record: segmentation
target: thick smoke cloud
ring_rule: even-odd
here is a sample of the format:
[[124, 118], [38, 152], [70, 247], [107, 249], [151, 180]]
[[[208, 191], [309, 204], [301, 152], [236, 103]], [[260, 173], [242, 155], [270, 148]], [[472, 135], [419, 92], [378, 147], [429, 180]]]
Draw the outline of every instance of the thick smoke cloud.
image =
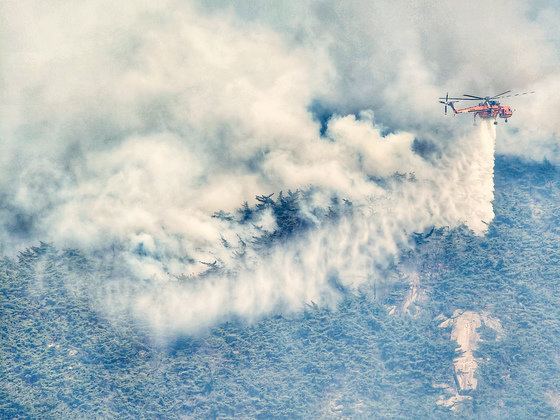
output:
[[[540, 160], [544, 157], [554, 162], [560, 159], [558, 152], [559, 119], [554, 115], [560, 104], [555, 88], [559, 84], [560, 46], [557, 29], [560, 22], [560, 8], [550, 2], [523, 0], [504, 1], [436, 2], [430, 0], [397, 2], [383, 1], [357, 1], [334, 3], [322, 0], [293, 3], [279, 11], [272, 0], [264, 6], [248, 2], [229, 8], [245, 19], [262, 22], [276, 29], [295, 45], [308, 45], [312, 48], [326, 48], [336, 71], [332, 85], [320, 92], [323, 106], [342, 114], [359, 112], [364, 109], [373, 109], [380, 120], [391, 129], [410, 130], [422, 136], [448, 141], [449, 132], [441, 127], [457, 129], [457, 121], [442, 121], [440, 105], [432, 99], [445, 95], [446, 91], [453, 95], [468, 93], [485, 96], [511, 89], [516, 93], [536, 90], [535, 95], [509, 99], [507, 103], [516, 109], [511, 126], [503, 129], [497, 145], [499, 153], [514, 153]], [[222, 10], [230, 2], [214, 1], [210, 10]]]
[[[41, 239], [62, 247], [76, 247], [106, 259], [113, 255], [125, 267], [110, 280], [116, 287], [102, 297], [108, 306], [132, 309], [160, 331], [191, 331], [235, 315], [252, 318], [277, 310], [297, 310], [306, 301], [333, 305], [338, 299], [337, 285], [352, 288], [383, 280], [383, 271], [408, 242], [410, 233], [432, 227], [464, 224], [480, 235], [492, 219], [494, 127], [482, 122], [476, 129], [462, 119], [444, 119], [435, 99], [447, 89], [481, 90], [538, 89], [558, 82], [556, 49], [547, 40], [559, 11], [532, 9], [528, 3], [508, 4], [499, 21], [489, 19], [503, 9], [485, 4], [486, 16], [472, 6], [458, 6], [354, 2], [344, 6], [317, 2], [260, 5], [243, 3], [234, 8], [216, 3], [203, 9], [180, 2], [123, 2], [46, 3], [26, 1], [3, 4], [1, 133], [2, 143], [0, 193], [3, 225], [0, 232], [3, 253], [12, 254]], [[266, 212], [252, 224], [240, 225], [212, 216], [217, 210], [232, 211], [256, 195], [296, 189], [314, 188], [313, 207], [326, 207], [333, 196], [352, 200], [355, 212], [330, 225], [319, 223], [315, 229], [262, 255], [255, 251], [241, 265], [221, 242], [249, 241], [259, 231], [275, 229], [275, 219]], [[516, 106], [516, 134], [500, 128], [498, 147], [530, 157], [557, 161], [558, 119], [549, 113], [559, 100], [551, 95], [536, 95]], [[189, 284], [175, 279], [203, 273], [212, 260], [231, 268], [235, 275], [210, 275]], [[469, 31], [482, 31], [496, 41], [476, 47]], [[469, 32], [460, 32], [452, 24], [461, 18]], [[429, 144], [430, 153], [420, 153], [416, 144]], [[529, 102], [532, 106], [523, 116], [521, 108]], [[398, 181], [391, 177], [395, 173], [407, 175]]]
[[[334, 306], [340, 297], [339, 288], [355, 290], [374, 284], [382, 287], [392, 280], [387, 269], [395, 259], [400, 249], [409, 247], [409, 235], [415, 230], [425, 230], [432, 226], [457, 226], [464, 223], [477, 234], [483, 234], [494, 215], [492, 207], [495, 127], [485, 121], [469, 137], [460, 139], [465, 151], [429, 168], [412, 156], [409, 164], [417, 163], [417, 174], [413, 181], [398, 182], [384, 189], [378, 188], [360, 200], [352, 213], [333, 224], [324, 225], [282, 247], [276, 248], [239, 268], [235, 276], [211, 276], [202, 283], [169, 283], [163, 288], [143, 293], [135, 301], [133, 310], [147, 318], [159, 332], [187, 331], [232, 317], [251, 319], [277, 311], [294, 311], [300, 309], [303, 301]], [[368, 131], [372, 134], [359, 146], [365, 148], [380, 138], [380, 133], [363, 122], [357, 122], [352, 118], [345, 117], [332, 122], [329, 131], [337, 131], [336, 142], [353, 141]], [[375, 147], [371, 155], [364, 153], [364, 162], [375, 158]], [[408, 135], [403, 135], [396, 143], [406, 143]], [[387, 154], [399, 156], [394, 149]]]

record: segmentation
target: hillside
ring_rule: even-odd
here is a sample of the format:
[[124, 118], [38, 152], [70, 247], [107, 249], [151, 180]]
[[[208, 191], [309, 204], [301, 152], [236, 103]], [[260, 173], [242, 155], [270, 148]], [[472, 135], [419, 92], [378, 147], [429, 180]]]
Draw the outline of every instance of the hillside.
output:
[[[156, 417], [265, 418], [357, 417], [414, 418], [551, 418], [560, 416], [560, 205], [560, 171], [549, 163], [537, 164], [503, 156], [496, 158], [494, 219], [486, 236], [474, 236], [466, 229], [436, 228], [431, 234], [415, 235], [416, 247], [402, 253], [391, 274], [395, 280], [386, 290], [341, 291], [343, 298], [336, 311], [307, 302], [304, 310], [295, 314], [278, 313], [251, 324], [233, 319], [194, 336], [178, 336], [169, 341], [157, 341], [143, 324], [124, 312], [109, 314], [98, 309], [97, 291], [104, 286], [111, 270], [78, 250], [59, 250], [44, 242], [22, 252], [17, 259], [4, 258], [0, 263], [0, 418]], [[296, 198], [276, 205], [277, 231], [259, 239], [263, 246], [309, 228], [305, 218], [297, 213]], [[469, 374], [455, 364], [459, 358], [468, 357]], [[260, 208], [245, 208], [245, 212], [257, 211], [267, 204], [263, 196]]]

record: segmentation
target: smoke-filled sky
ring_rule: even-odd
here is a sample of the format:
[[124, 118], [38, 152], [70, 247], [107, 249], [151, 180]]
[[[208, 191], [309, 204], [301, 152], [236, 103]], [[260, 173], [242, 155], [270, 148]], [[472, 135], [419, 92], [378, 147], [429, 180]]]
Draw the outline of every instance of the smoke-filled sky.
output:
[[[0, 169], [0, 241], [3, 254], [11, 255], [41, 240], [84, 250], [89, 255], [115, 255], [128, 268], [114, 279], [124, 296], [106, 296], [111, 305], [128, 305], [161, 329], [189, 332], [231, 316], [259, 317], [274, 310], [296, 310], [306, 301], [331, 304], [337, 300], [331, 277], [351, 288], [383, 280], [377, 268], [388, 264], [413, 231], [464, 224], [480, 235], [493, 217], [493, 151], [558, 163], [560, 65], [560, 8], [536, 1], [479, 2], [393, 1], [204, 2], [168, 1], [3, 1], [1, 5], [0, 77]], [[312, 208], [325, 208], [335, 196], [356, 203], [353, 215], [330, 225], [319, 224], [305, 235], [240, 264], [222, 244], [276, 228], [273, 216], [265, 212], [250, 224], [242, 225], [211, 217], [217, 210], [233, 211], [256, 196], [292, 189], [313, 190]], [[492, 95], [507, 90], [537, 92], [506, 103], [516, 110], [508, 124], [473, 126], [469, 116], [445, 117], [437, 98], [446, 94]], [[179, 275], [197, 275], [213, 260], [235, 268], [236, 276], [212, 276], [188, 285], [177, 281]], [[409, 174], [408, 181], [379, 183], [371, 180], [389, 179], [394, 173]]]

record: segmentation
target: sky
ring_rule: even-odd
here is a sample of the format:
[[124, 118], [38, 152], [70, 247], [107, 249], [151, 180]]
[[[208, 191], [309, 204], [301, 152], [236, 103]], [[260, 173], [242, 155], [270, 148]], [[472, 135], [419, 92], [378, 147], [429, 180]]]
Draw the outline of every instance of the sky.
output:
[[[409, 242], [410, 234], [435, 227], [465, 225], [481, 236], [493, 218], [493, 152], [539, 161], [559, 162], [559, 40], [560, 8], [538, 1], [481, 2], [389, 1], [208, 2], [166, 1], [17, 1], [0, 1], [0, 132], [2, 152], [0, 156], [0, 249], [8, 257], [43, 240], [61, 248], [74, 247], [102, 261], [117, 259], [124, 268], [108, 280], [119, 286], [97, 298], [105, 310], [130, 308], [159, 331], [191, 333], [231, 317], [258, 318], [274, 311], [297, 311], [306, 301], [335, 306], [338, 295], [330, 280], [333, 275], [350, 289], [385, 281], [383, 270]], [[240, 262], [221, 243], [275, 229], [274, 217], [266, 212], [247, 226], [211, 217], [218, 210], [233, 212], [245, 201], [254, 206], [255, 196], [289, 190], [313, 190], [309, 211], [327, 207], [333, 197], [350, 199], [357, 207], [353, 215], [330, 225], [318, 224], [308, 234]], [[491, 95], [507, 90], [536, 93], [506, 102], [516, 111], [508, 123], [473, 125], [469, 116], [445, 116], [437, 98], [446, 95]], [[197, 277], [214, 260], [236, 272], [185, 285], [177, 280], [181, 275]], [[407, 174], [407, 181], [379, 183], [371, 180], [391, 180], [394, 173]]]

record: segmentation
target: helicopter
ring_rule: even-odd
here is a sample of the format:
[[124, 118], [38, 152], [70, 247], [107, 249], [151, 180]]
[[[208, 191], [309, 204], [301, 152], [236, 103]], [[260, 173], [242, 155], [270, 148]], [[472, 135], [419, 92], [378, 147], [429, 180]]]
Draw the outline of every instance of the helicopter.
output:
[[[474, 124], [476, 124], [476, 117], [484, 119], [494, 118], [494, 124], [497, 125], [497, 117], [504, 118], [506, 123], [513, 113], [513, 111], [508, 105], [502, 105], [497, 101], [505, 98], [525, 95], [535, 93], [534, 91], [517, 94], [512, 94], [504, 96], [512, 91], [508, 90], [499, 94], [492, 96], [481, 97], [467, 94], [463, 94], [463, 97], [454, 97], [450, 98], [447, 92], [446, 97], [441, 97], [439, 102], [445, 105], [445, 114], [447, 114], [447, 108], [449, 105], [454, 112], [454, 114], [473, 113], [474, 117]], [[481, 101], [478, 105], [461, 109], [457, 109], [454, 104], [459, 101]]]

